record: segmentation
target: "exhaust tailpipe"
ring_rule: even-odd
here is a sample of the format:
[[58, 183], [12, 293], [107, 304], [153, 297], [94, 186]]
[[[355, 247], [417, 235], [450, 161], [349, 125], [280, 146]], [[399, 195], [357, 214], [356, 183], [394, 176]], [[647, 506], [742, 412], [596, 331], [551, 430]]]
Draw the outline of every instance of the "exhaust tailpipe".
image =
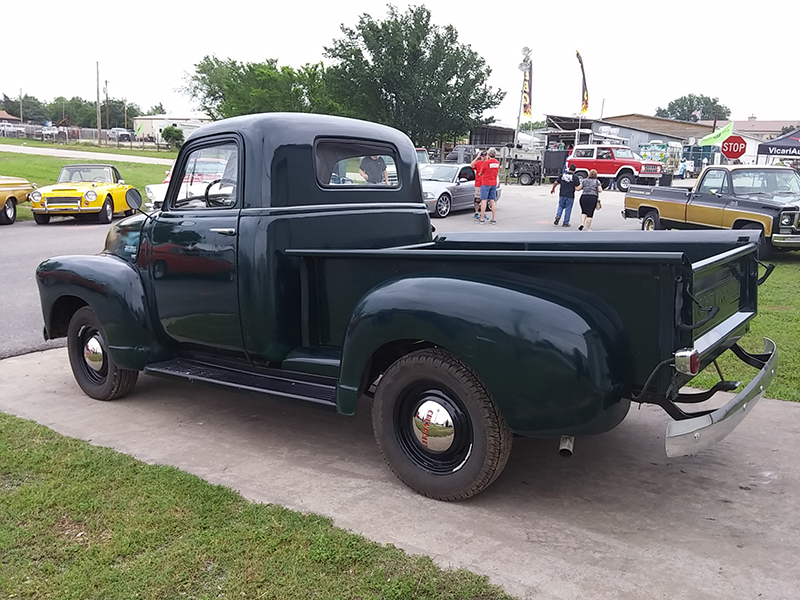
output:
[[561, 457], [568, 458], [573, 455], [574, 441], [574, 436], [561, 436], [559, 448], [559, 454]]

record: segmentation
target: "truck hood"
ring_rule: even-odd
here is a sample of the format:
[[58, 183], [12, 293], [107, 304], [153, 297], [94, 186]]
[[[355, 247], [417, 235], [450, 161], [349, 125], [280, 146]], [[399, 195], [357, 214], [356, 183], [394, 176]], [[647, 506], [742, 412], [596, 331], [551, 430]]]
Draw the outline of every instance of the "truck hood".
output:
[[[431, 192], [435, 197], [446, 191], [455, 184], [451, 182], [443, 182], [428, 180], [423, 180], [422, 182], [423, 192]], [[461, 185], [467, 185], [466, 183]]]
[[800, 194], [774, 193], [760, 193], [756, 194], [735, 194], [736, 199], [746, 199], [757, 202], [767, 202], [789, 208], [800, 203]]

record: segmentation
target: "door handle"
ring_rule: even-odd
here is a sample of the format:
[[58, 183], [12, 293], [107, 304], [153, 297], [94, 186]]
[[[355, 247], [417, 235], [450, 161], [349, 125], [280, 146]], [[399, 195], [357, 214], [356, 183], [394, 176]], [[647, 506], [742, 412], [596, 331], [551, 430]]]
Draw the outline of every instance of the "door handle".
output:
[[211, 232], [217, 233], [228, 236], [234, 236], [236, 233], [236, 229], [232, 228], [212, 228], [208, 230]]

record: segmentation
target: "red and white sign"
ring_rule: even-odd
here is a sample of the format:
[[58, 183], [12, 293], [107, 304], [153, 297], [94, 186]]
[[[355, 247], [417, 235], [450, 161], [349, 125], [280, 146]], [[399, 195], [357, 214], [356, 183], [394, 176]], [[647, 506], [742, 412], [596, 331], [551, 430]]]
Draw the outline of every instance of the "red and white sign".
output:
[[740, 136], [735, 135], [729, 137], [721, 143], [721, 148], [722, 154], [729, 159], [736, 159], [741, 157], [745, 152], [747, 144], [745, 140]]

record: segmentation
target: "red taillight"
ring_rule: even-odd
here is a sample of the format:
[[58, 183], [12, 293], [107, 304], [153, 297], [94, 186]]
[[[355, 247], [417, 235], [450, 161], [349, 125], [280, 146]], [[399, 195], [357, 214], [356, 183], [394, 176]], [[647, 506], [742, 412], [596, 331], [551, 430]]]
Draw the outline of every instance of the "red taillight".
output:
[[698, 351], [693, 348], [678, 350], [674, 355], [676, 370], [681, 373], [693, 376], [698, 374], [700, 370], [700, 356]]

